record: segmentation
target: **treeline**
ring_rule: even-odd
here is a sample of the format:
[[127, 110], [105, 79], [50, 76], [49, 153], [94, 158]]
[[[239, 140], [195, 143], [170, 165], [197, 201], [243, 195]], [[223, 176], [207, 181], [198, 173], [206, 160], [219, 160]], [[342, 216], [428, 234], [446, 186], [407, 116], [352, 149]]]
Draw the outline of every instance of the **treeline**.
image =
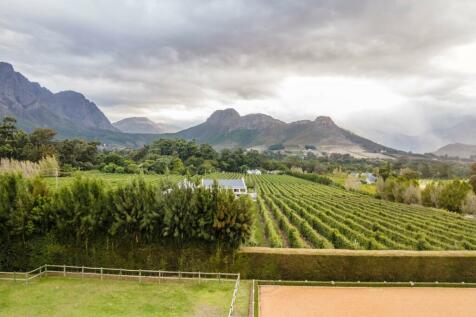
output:
[[63, 169], [70, 169], [73, 167], [81, 169], [91, 169], [97, 166], [99, 152], [98, 148], [100, 144], [99, 142], [89, 142], [77, 139], [59, 141], [55, 140], [56, 133], [53, 129], [43, 128], [36, 129], [32, 133], [28, 133], [16, 127], [16, 119], [9, 117], [5, 117], [0, 126], [0, 158], [22, 161], [38, 162], [45, 157], [57, 157]]
[[47, 156], [56, 156], [60, 162], [62, 171], [98, 169], [108, 173], [138, 173], [179, 174], [187, 175], [204, 174], [218, 171], [231, 172], [244, 172], [249, 169], [276, 170], [285, 172], [297, 167], [305, 172], [323, 175], [338, 169], [347, 172], [370, 172], [387, 177], [403, 169], [411, 170], [420, 178], [446, 179], [467, 177], [471, 171], [466, 163], [428, 159], [413, 160], [403, 157], [391, 161], [358, 159], [347, 154], [321, 153], [317, 157], [312, 151], [304, 154], [278, 153], [271, 151], [259, 152], [254, 150], [228, 149], [217, 151], [210, 145], [179, 139], [160, 139], [138, 149], [107, 150], [98, 142], [91, 142], [78, 139], [64, 140], [55, 140], [56, 131], [44, 128], [27, 133], [17, 128], [15, 119], [6, 116], [0, 126], [0, 158], [8, 158], [24, 161], [26, 160], [36, 162]]
[[237, 198], [229, 191], [220, 190], [216, 187], [211, 190], [200, 188], [180, 188], [173, 184], [156, 185], [146, 182], [139, 177], [116, 188], [107, 187], [101, 180], [77, 177], [71, 184], [53, 192], [38, 178], [32, 180], [24, 178], [18, 174], [0, 174], [0, 244], [2, 248], [0, 255], [0, 268], [26, 267], [25, 261], [33, 254], [37, 253], [35, 246], [42, 240], [45, 244], [41, 249], [46, 250], [70, 246], [87, 252], [91, 245], [97, 245], [98, 241], [106, 241], [110, 248], [117, 244], [127, 245], [129, 250], [140, 248], [155, 243], [180, 248], [188, 243], [195, 243], [232, 249], [236, 248], [250, 236], [253, 219], [253, 205], [248, 197]]
[[421, 186], [417, 180], [403, 177], [392, 177], [384, 179], [381, 176], [376, 183], [376, 194], [377, 198], [398, 202], [410, 204], [420, 204], [425, 206], [445, 209], [454, 212], [469, 214], [476, 214], [476, 196], [471, 185], [468, 182], [460, 180], [444, 181], [436, 181], [430, 182]]
[[342, 187], [336, 184], [329, 178], [325, 176], [320, 175], [313, 173], [305, 173], [294, 171], [290, 171], [285, 174], [303, 179], [317, 183], [325, 185], [334, 185], [340, 187]]

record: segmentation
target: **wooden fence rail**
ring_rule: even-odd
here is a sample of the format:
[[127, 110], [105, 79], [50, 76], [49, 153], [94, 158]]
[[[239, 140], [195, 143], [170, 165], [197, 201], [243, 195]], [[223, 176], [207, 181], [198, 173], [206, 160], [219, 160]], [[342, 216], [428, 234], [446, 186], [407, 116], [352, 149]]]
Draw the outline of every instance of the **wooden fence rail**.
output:
[[160, 283], [161, 280], [198, 280], [199, 283], [203, 281], [235, 282], [233, 294], [227, 317], [232, 317], [233, 315], [240, 282], [240, 273], [219, 273], [201, 272], [179, 271], [153, 270], [112, 268], [79, 266], [46, 264], [27, 272], [0, 272], [0, 280], [19, 282], [24, 282], [26, 286], [30, 281], [39, 277], [51, 275], [64, 277], [71, 276], [84, 278], [85, 277], [107, 278], [126, 279], [138, 280], [139, 282], [146, 281], [152, 281], [156, 280]]

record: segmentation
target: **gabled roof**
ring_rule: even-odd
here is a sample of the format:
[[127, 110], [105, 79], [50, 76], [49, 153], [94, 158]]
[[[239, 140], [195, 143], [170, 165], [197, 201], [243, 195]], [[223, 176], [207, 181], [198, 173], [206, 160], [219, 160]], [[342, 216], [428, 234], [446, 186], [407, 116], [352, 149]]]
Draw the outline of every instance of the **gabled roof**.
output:
[[[219, 187], [224, 188], [233, 188], [246, 189], [246, 185], [244, 179], [218, 179], [217, 182]], [[212, 187], [214, 183], [214, 179], [202, 179], [202, 185], [205, 187]]]

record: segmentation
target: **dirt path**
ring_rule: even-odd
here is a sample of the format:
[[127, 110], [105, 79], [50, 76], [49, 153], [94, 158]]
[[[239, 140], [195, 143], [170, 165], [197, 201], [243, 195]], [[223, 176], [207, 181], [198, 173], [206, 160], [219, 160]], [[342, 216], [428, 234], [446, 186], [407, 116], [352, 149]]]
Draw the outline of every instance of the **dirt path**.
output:
[[423, 316], [440, 317], [476, 317], [476, 288], [379, 288], [323, 287], [277, 286], [260, 286], [260, 317], [312, 317], [317, 316], [338, 317], [372, 317], [376, 316], [397, 317], [419, 317]]

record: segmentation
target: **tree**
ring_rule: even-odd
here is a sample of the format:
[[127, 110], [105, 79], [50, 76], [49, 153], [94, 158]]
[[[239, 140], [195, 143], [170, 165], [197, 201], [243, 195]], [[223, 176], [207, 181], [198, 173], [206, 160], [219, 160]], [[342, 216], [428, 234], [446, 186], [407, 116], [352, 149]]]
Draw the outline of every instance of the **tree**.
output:
[[107, 202], [107, 198], [104, 183], [97, 179], [93, 179], [77, 177], [70, 186], [60, 188], [54, 199], [53, 209], [56, 216], [56, 221], [57, 227], [61, 233], [65, 238], [73, 238], [76, 244], [83, 243], [87, 251], [90, 239], [96, 234], [100, 233], [104, 227], [108, 209]]
[[404, 190], [403, 197], [403, 202], [407, 204], [420, 204], [421, 202], [421, 192], [419, 187], [413, 184], [411, 184]]
[[170, 162], [169, 168], [172, 173], [177, 174], [183, 174], [185, 170], [184, 164], [183, 164], [182, 160], [178, 157], [173, 157]]
[[30, 160], [34, 161], [38, 161], [43, 158], [47, 156], [56, 156], [56, 148], [53, 142], [53, 140], [56, 134], [54, 130], [47, 128], [39, 128], [32, 132], [30, 136], [30, 140], [32, 147], [30, 155], [29, 153]]
[[109, 232], [112, 236], [129, 237], [137, 243], [144, 241], [152, 241], [153, 237], [160, 235], [160, 225], [164, 212], [164, 208], [163, 201], [160, 194], [160, 190], [151, 184], [146, 182], [143, 178], [139, 177], [134, 179], [129, 183], [119, 187], [109, 193], [110, 218], [111, 224]]
[[438, 203], [441, 208], [444, 208], [450, 211], [457, 212], [461, 212], [462, 204], [469, 191], [471, 190], [471, 186], [467, 183], [459, 180], [455, 180], [448, 183], [443, 187], [439, 196]]
[[462, 205], [462, 212], [466, 214], [469, 214], [476, 215], [476, 196], [474, 193], [470, 192], [469, 192], [465, 198]]
[[476, 193], [476, 175], [472, 175], [469, 180], [469, 182], [471, 185], [474, 193]]

